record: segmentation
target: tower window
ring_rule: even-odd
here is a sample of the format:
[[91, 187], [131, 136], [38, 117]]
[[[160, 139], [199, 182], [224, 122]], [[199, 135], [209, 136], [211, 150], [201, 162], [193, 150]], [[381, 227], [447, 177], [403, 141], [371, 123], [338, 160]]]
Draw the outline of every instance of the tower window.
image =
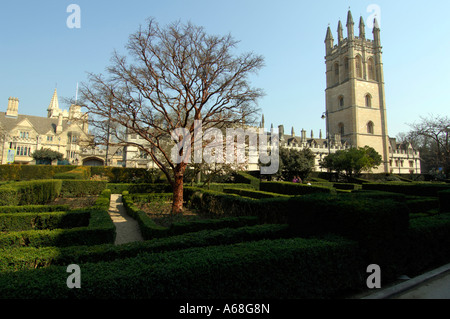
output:
[[361, 56], [357, 55], [355, 61], [356, 77], [362, 78], [362, 69]]
[[345, 57], [344, 62], [346, 74], [348, 74], [349, 68], [349, 58], [347, 57]]
[[372, 107], [372, 98], [370, 94], [367, 94], [365, 97], [365, 103], [366, 107]]
[[374, 123], [371, 121], [370, 120], [367, 124], [367, 133], [370, 134], [374, 134]]
[[335, 74], [334, 72], [335, 78], [335, 83], [338, 83], [339, 81], [339, 64], [337, 63], [334, 64], [334, 68]]
[[369, 58], [368, 63], [368, 74], [369, 80], [376, 80], [375, 72], [375, 68], [374, 61], [372, 58]]
[[342, 108], [344, 107], [344, 98], [343, 96], [339, 96], [338, 101], [339, 99], [339, 107]]
[[344, 124], [343, 123], [339, 123], [338, 125], [338, 129], [341, 136], [344, 136], [345, 130]]

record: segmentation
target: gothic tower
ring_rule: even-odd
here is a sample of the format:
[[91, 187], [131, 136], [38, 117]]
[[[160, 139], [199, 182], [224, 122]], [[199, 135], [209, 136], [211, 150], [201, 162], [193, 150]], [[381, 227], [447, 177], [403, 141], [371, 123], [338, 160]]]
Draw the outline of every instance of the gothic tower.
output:
[[387, 125], [382, 54], [380, 40], [380, 30], [377, 20], [374, 21], [373, 40], [366, 39], [364, 22], [361, 16], [359, 23], [359, 36], [354, 36], [354, 23], [352, 15], [349, 10], [347, 20], [347, 39], [343, 35], [343, 28], [341, 22], [338, 23], [338, 44], [334, 46], [334, 41], [330, 27], [328, 27], [325, 41], [326, 51], [326, 110], [328, 125], [328, 133], [330, 138], [338, 137], [356, 147], [372, 146], [382, 157], [383, 162], [378, 168], [377, 172], [389, 172], [389, 141]]

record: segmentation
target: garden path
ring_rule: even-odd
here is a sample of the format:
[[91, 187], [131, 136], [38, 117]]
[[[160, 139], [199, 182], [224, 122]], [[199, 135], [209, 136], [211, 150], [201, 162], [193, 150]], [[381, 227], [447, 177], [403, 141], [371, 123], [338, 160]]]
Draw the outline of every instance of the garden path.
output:
[[127, 214], [123, 205], [122, 198], [122, 194], [111, 194], [110, 206], [109, 211], [110, 216], [116, 227], [116, 234], [115, 245], [125, 244], [126, 243], [138, 241], [143, 241], [139, 226], [136, 220], [131, 217]]

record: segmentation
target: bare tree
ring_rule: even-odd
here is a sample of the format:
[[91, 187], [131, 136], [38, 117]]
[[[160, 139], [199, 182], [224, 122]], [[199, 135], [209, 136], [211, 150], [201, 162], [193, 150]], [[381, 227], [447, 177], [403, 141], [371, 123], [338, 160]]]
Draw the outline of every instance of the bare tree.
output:
[[[243, 122], [249, 123], [255, 120], [258, 110], [256, 100], [263, 95], [262, 91], [249, 86], [249, 76], [263, 67], [263, 57], [250, 53], [235, 55], [232, 51], [238, 43], [230, 35], [222, 36], [208, 35], [203, 28], [187, 23], [176, 22], [161, 28], [154, 19], [149, 19], [146, 25], [130, 36], [129, 41], [126, 47], [129, 56], [120, 55], [116, 50], [112, 57], [112, 64], [107, 69], [107, 75], [89, 74], [89, 83], [81, 86], [80, 93], [88, 102], [86, 107], [92, 120], [91, 125], [102, 131], [103, 142], [109, 142], [109, 137], [113, 136], [119, 145], [133, 145], [148, 153], [153, 162], [160, 168], [172, 185], [174, 194], [172, 212], [181, 214], [183, 207], [183, 178], [188, 162], [173, 159], [170, 150], [175, 141], [182, 145], [178, 153], [184, 160], [193, 147], [196, 138], [194, 121], [201, 121], [203, 129], [234, 126]], [[140, 139], [139, 144], [124, 137], [123, 130], [130, 134], [136, 134]]]
[[423, 166], [432, 169], [442, 168], [447, 176], [450, 174], [450, 145], [449, 141], [450, 125], [450, 119], [446, 116], [439, 116], [429, 115], [429, 117], [420, 117], [420, 122], [409, 124], [412, 130], [406, 135], [406, 139], [413, 144], [413, 147], [418, 148], [421, 153], [422, 162], [425, 162]]

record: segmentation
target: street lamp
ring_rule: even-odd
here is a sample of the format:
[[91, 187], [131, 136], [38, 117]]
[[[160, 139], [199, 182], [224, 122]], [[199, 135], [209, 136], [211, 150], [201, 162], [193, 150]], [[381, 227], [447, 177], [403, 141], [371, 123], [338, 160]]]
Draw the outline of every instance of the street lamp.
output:
[[325, 118], [326, 122], [326, 132], [327, 140], [328, 154], [330, 154], [331, 153], [330, 148], [330, 139], [329, 128], [328, 111], [325, 112], [324, 111], [321, 117], [324, 121]]

